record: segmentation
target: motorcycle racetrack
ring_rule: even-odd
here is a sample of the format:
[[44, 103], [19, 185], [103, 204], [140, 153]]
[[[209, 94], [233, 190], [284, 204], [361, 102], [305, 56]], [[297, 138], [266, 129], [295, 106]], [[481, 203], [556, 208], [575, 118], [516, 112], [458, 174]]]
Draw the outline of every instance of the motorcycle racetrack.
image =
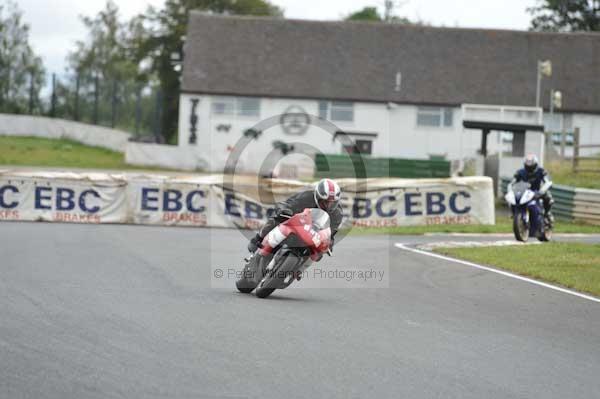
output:
[[[348, 236], [336, 244], [333, 256], [310, 268], [343, 272], [310, 276], [265, 300], [237, 292], [228, 270], [241, 270], [247, 239], [237, 230], [139, 226], [1, 222], [0, 227], [0, 398], [340, 398], [357, 397], [386, 398], [592, 398], [600, 391], [600, 303], [481, 269], [399, 248], [397, 242], [409, 246], [440, 241], [484, 240], [489, 238], [452, 236]], [[598, 237], [571, 239], [600, 242]], [[366, 277], [358, 271], [378, 271]]]

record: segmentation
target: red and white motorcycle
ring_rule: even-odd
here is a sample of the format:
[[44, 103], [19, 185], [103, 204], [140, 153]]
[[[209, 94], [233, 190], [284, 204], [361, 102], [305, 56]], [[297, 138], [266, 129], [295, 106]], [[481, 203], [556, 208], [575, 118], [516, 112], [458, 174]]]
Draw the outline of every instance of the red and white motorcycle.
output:
[[260, 248], [256, 252], [246, 259], [246, 264], [242, 272], [242, 276], [236, 283], [238, 290], [244, 293], [249, 293], [256, 289], [255, 293], [258, 298], [266, 298], [277, 289], [285, 289], [295, 280], [299, 280], [307, 268], [315, 261], [320, 260], [325, 253], [331, 254], [330, 250], [331, 236], [330, 221], [328, 213], [318, 208], [306, 208], [304, 211], [293, 216], [273, 229], [263, 240]]

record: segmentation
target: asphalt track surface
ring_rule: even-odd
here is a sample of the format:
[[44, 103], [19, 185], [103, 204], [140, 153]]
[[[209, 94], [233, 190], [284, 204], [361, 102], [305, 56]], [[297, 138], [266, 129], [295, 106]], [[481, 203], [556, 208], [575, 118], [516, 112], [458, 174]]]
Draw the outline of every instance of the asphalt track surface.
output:
[[351, 398], [593, 398], [600, 392], [600, 304], [507, 277], [395, 248], [393, 243], [434, 239], [419, 237], [348, 237], [336, 246], [334, 256], [321, 263], [332, 269], [380, 264], [389, 267], [389, 288], [351, 289], [287, 289], [265, 300], [235, 292], [234, 288], [211, 289], [211, 272], [216, 264], [240, 267], [246, 241], [234, 230], [128, 226], [27, 223], [0, 223], [0, 398]]

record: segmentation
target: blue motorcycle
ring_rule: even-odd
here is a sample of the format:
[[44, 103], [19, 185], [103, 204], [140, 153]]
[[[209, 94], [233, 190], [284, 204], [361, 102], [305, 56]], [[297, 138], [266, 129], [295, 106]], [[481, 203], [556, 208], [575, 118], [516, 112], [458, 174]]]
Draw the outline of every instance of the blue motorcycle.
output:
[[540, 194], [530, 189], [530, 184], [526, 182], [518, 182], [513, 185], [511, 190], [506, 194], [505, 199], [510, 206], [513, 217], [513, 230], [515, 237], [518, 241], [526, 242], [530, 236], [535, 236], [541, 241], [550, 241], [552, 234], [552, 226], [549, 220], [544, 217], [544, 211], [543, 204]]

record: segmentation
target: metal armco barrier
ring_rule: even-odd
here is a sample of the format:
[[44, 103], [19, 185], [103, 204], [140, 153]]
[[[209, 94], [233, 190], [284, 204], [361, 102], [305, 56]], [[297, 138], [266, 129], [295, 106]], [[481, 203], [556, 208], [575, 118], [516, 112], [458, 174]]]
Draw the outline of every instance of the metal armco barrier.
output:
[[[555, 200], [555, 204], [552, 209], [553, 213], [559, 218], [572, 221], [579, 221], [587, 223], [600, 225], [600, 190], [585, 189], [561, 185], [555, 185], [551, 188], [551, 192]], [[510, 181], [510, 178], [502, 178], [501, 185], [503, 194], [506, 194], [507, 186]]]

